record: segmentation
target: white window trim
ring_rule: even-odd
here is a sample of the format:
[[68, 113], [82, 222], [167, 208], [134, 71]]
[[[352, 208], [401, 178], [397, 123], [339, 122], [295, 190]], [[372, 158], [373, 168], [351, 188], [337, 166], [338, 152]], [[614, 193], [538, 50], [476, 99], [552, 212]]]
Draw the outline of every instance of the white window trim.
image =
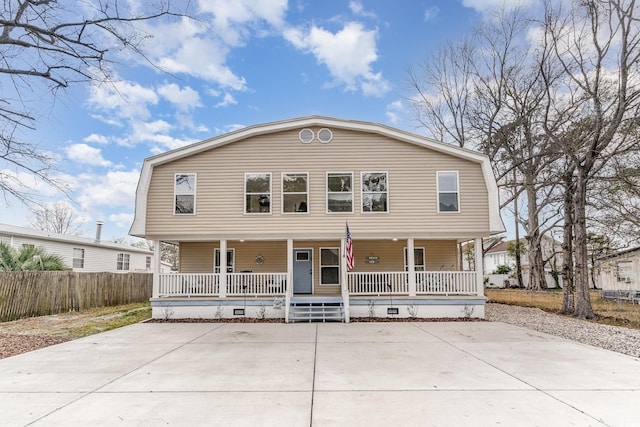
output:
[[[126, 253], [118, 253], [117, 255], [116, 268], [117, 271], [130, 271], [130, 263], [131, 259], [130, 254]], [[118, 267], [119, 262], [120, 263], [122, 264], [122, 268], [118, 268]], [[122, 257], [122, 261], [119, 260], [121, 255]], [[125, 266], [125, 256], [126, 258], [126, 269]]]
[[[422, 265], [424, 269], [423, 271], [426, 271], [426, 248], [422, 246], [418, 247], [417, 245], [414, 249], [414, 250], [421, 249], [423, 254], [423, 260], [422, 258], [423, 263]], [[408, 251], [408, 247], [405, 246], [403, 250], [404, 264], [405, 271], [408, 271], [408, 263], [407, 259]], [[414, 267], [418, 267], [418, 264], [415, 264], [415, 258], [414, 260]]]
[[[309, 172], [281, 172], [281, 189], [280, 187], [281, 194], [281, 213], [284, 215], [289, 215], [291, 214], [296, 215], [300, 215], [309, 214], [310, 208], [310, 195], [309, 189], [310, 185]], [[307, 208], [306, 212], [300, 212], [296, 211], [290, 212], [285, 212], [284, 208], [284, 204], [285, 194], [306, 194], [306, 200]], [[284, 193], [284, 175], [306, 175], [306, 192], [294, 192]], [[246, 195], [245, 197], [245, 203], [246, 201]]]
[[[72, 250], [72, 268], [77, 269], [84, 269], [85, 267], [85, 250], [86, 249], [82, 248], [73, 247]], [[76, 255], [76, 250], [81, 251], [82, 251], [82, 258], [78, 258], [74, 255]], [[76, 267], [75, 265], [75, 261], [77, 260], [81, 260], [82, 264], [82, 266], [80, 267]]]
[[[352, 171], [348, 172], [328, 171], [325, 176], [325, 210], [326, 214], [332, 215], [349, 214], [354, 214], [355, 210], [354, 207], [356, 202], [354, 189], [356, 185], [355, 182], [354, 174]], [[329, 175], [351, 175], [351, 192], [350, 190], [352, 205], [351, 211], [339, 212], [331, 212], [328, 207], [329, 201], [329, 190], [328, 181]], [[342, 192], [331, 192], [334, 193], [344, 193]]]
[[[436, 171], [436, 186], [437, 190], [436, 195], [436, 205], [438, 213], [447, 214], [458, 214], [462, 212], [460, 200], [460, 186], [459, 171], [455, 170], [449, 171]], [[454, 173], [456, 176], [456, 183], [457, 191], [455, 192], [457, 196], [457, 201], [458, 211], [441, 211], [440, 208], [439, 198], [441, 193], [440, 188], [439, 177], [441, 173]], [[443, 191], [442, 194], [451, 194], [454, 192], [448, 191]]]
[[[318, 268], [319, 274], [319, 285], [324, 286], [333, 286], [340, 285], [339, 281], [340, 281], [341, 270], [340, 255], [340, 247], [320, 247], [319, 250]], [[328, 265], [325, 267], [338, 267], [338, 283], [326, 284], [322, 283], [322, 270], [323, 266], [322, 261], [322, 252], [324, 249], [331, 250], [338, 250], [338, 265]]]
[[[244, 176], [243, 187], [243, 211], [244, 215], [272, 215], [273, 211], [273, 174], [270, 172], [245, 172]], [[247, 207], [246, 203], [247, 199], [247, 193], [246, 189], [247, 177], [247, 176], [251, 175], [269, 175], [269, 212], [247, 212]]]
[[[197, 180], [198, 182], [197, 173], [189, 172], [187, 173], [175, 173], [173, 182], [174, 186], [173, 205], [173, 215], [178, 216], [192, 215], [196, 216], [197, 199], [196, 201], [197, 195]], [[193, 195], [194, 199], [193, 208], [193, 213], [176, 213], [176, 197], [179, 195], [191, 195], [189, 194], [178, 194], [176, 191], [176, 179], [178, 175], [194, 175], [194, 182]]]
[[[360, 174], [360, 214], [390, 214], [390, 182], [389, 175], [388, 171], [383, 171], [370, 170], [366, 171], [362, 171]], [[363, 207], [364, 197], [364, 191], [362, 187], [364, 180], [363, 178], [364, 174], [373, 174], [371, 173], [386, 174], [386, 179], [387, 187], [385, 192], [387, 197], [386, 198], [386, 211], [364, 211]]]
[[[231, 252], [232, 254], [232, 265], [230, 266], [233, 272], [235, 272], [235, 263], [236, 259], [235, 252], [235, 248], [227, 248], [227, 253]], [[216, 253], [220, 253], [220, 248], [215, 248], [214, 251], [213, 265], [213, 269], [214, 273], [220, 273], [220, 271], [216, 272]]]

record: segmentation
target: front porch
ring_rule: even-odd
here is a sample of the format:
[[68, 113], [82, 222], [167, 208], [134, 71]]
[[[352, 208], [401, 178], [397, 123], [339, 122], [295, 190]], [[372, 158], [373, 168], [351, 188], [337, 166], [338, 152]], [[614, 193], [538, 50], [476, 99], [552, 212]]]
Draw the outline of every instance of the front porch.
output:
[[484, 299], [482, 285], [478, 283], [476, 271], [402, 271], [398, 272], [348, 272], [342, 292], [331, 295], [297, 295], [293, 293], [287, 272], [271, 273], [174, 273], [158, 275], [158, 297], [152, 298], [153, 318], [202, 318], [215, 319], [243, 317], [281, 319], [285, 321], [347, 321], [358, 317], [435, 318], [484, 317]]

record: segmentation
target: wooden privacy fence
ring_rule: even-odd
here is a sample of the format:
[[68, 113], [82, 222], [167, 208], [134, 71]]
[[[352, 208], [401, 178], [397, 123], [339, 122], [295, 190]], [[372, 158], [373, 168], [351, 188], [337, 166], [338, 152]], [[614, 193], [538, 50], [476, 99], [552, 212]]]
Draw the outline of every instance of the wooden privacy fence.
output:
[[0, 321], [8, 321], [26, 317], [47, 315], [96, 307], [101, 307], [148, 301], [152, 294], [152, 273], [83, 273], [67, 271], [43, 271], [41, 272], [0, 272]]

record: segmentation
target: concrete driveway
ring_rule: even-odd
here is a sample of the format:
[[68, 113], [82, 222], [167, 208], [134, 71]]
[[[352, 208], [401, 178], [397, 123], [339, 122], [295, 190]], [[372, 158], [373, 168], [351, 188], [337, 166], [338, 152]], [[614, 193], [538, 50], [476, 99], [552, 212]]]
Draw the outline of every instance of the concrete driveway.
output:
[[502, 323], [480, 322], [422, 323], [282, 324], [151, 323], [134, 325], [6, 359], [0, 360], [0, 425], [85, 426], [139, 425], [214, 426], [512, 426], [640, 426], [640, 363], [638, 359]]

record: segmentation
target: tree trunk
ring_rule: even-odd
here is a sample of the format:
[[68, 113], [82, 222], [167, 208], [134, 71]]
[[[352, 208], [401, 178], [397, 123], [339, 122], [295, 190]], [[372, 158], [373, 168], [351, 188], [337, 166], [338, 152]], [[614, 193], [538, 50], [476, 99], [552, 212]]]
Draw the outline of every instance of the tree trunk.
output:
[[541, 238], [539, 230], [537, 192], [534, 185], [526, 184], [525, 189], [527, 195], [528, 221], [528, 234], [527, 239], [528, 249], [527, 247], [529, 262], [529, 280], [528, 289], [536, 291], [539, 291], [547, 288], [544, 273], [544, 266], [541, 247]]
[[595, 317], [590, 300], [589, 287], [588, 260], [587, 241], [586, 218], [587, 172], [578, 169], [578, 173], [575, 191], [574, 204], [575, 208], [574, 213], [575, 259], [575, 275], [576, 295], [574, 316], [581, 318], [591, 319]]
[[562, 314], [573, 314], [574, 310], [574, 288], [573, 265], [573, 225], [574, 221], [573, 182], [573, 167], [565, 172], [563, 177], [565, 190], [563, 203], [564, 213], [563, 238], [562, 249], [562, 262], [561, 273], [563, 285], [563, 303], [561, 311]]
[[515, 263], [517, 284], [518, 288], [522, 288], [523, 286], [522, 272], [521, 263], [520, 244], [518, 214], [518, 195], [514, 199], [514, 214], [515, 236]]

